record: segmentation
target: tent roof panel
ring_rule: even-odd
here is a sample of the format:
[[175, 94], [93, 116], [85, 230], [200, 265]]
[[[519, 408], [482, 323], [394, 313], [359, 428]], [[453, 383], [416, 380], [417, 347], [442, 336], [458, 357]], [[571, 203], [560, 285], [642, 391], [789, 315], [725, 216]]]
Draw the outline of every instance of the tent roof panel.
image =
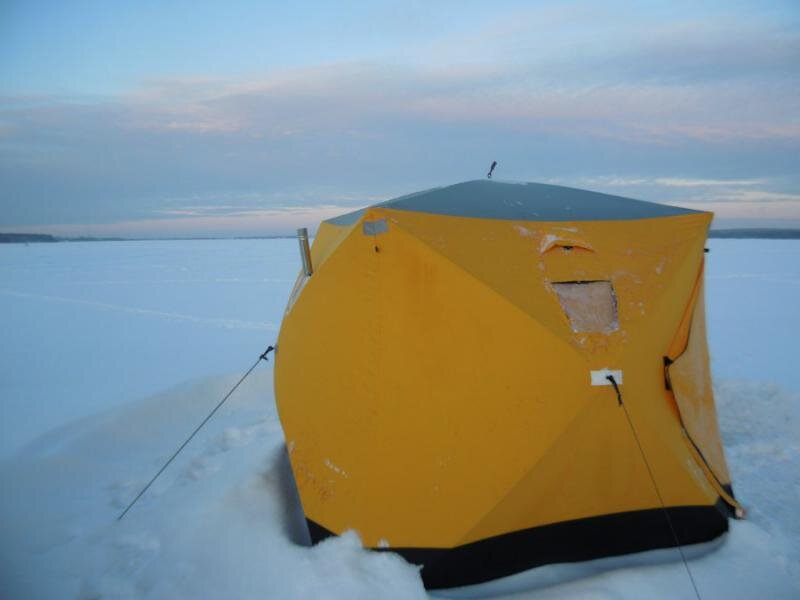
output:
[[[571, 221], [628, 220], [665, 217], [699, 213], [694, 210], [642, 201], [624, 197], [561, 186], [537, 183], [518, 183], [487, 180], [475, 180], [406, 195], [375, 205], [391, 209], [452, 216], [505, 220], [530, 221]], [[351, 223], [363, 214], [362, 210], [332, 219], [328, 222], [342, 225]]]

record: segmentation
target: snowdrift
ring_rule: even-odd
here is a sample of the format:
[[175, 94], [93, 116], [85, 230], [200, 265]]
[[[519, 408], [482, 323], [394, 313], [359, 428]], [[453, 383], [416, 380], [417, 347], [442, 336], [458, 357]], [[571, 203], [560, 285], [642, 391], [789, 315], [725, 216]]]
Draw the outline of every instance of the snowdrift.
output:
[[[2, 465], [2, 547], [0, 580], [6, 597], [95, 599], [100, 598], [426, 598], [417, 568], [391, 553], [366, 552], [355, 532], [310, 547], [287, 462], [281, 431], [271, 399], [271, 369], [268, 364], [255, 373], [121, 522], [115, 518], [195, 424], [236, 380], [236, 375], [201, 380], [73, 424], [45, 436]], [[734, 523], [718, 550], [690, 559], [690, 567], [704, 598], [792, 598], [800, 594], [800, 523], [796, 509], [800, 485], [800, 398], [773, 386], [723, 381], [718, 388], [724, 436], [741, 497], [750, 508], [750, 520]], [[694, 596], [677, 552], [662, 551], [627, 562], [556, 566], [518, 575], [489, 588], [475, 588], [460, 595], [472, 596], [517, 591], [516, 598], [690, 598]]]

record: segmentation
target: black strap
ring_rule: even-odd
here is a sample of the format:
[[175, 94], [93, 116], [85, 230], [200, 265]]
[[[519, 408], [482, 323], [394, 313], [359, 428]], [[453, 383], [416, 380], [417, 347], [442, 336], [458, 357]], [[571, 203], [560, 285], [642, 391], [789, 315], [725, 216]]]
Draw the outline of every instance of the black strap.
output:
[[613, 386], [617, 396], [619, 406], [622, 406], [623, 402], [622, 401], [622, 396], [620, 390], [616, 381], [613, 375], [609, 374], [606, 379], [611, 382], [612, 386]]

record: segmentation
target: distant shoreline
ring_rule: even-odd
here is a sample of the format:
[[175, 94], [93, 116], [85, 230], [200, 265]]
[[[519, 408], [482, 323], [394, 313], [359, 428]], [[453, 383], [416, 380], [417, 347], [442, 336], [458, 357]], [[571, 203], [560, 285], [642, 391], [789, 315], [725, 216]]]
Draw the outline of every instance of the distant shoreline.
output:
[[740, 229], [721, 229], [709, 231], [709, 238], [726, 239], [800, 239], [800, 229], [742, 228]]
[[[91, 237], [60, 237], [47, 234], [25, 233], [0, 233], [0, 244], [14, 244], [76, 242], [140, 241], [189, 241], [212, 240], [247, 240], [270, 239], [295, 239], [294, 235], [244, 236], [173, 237], [147, 238]], [[754, 228], [741, 228], [737, 229], [713, 229], [709, 231], [708, 238], [721, 239], [800, 239], [800, 229]]]
[[294, 235], [242, 236], [170, 237], [136, 238], [106, 237], [60, 237], [47, 234], [23, 233], [0, 233], [0, 244], [58, 243], [65, 242], [95, 242], [124, 241], [128, 242], [139, 241], [186, 241], [209, 240], [240, 240], [263, 239], [296, 239]]

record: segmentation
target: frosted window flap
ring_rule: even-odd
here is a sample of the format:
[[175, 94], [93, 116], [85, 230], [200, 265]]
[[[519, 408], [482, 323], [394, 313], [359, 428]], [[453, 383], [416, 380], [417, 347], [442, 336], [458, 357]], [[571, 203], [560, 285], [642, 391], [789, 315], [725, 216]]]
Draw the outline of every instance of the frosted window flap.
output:
[[568, 317], [573, 332], [585, 332], [610, 333], [618, 329], [617, 301], [611, 281], [588, 281], [586, 282], [557, 282], [551, 284], [559, 298], [560, 305]]

